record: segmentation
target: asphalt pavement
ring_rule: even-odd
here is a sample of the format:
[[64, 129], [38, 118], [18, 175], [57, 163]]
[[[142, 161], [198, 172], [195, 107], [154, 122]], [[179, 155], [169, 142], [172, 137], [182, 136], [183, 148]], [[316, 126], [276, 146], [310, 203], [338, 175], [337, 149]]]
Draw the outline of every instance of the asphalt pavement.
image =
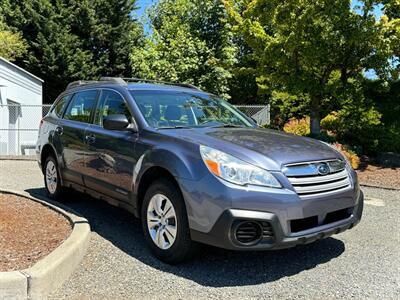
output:
[[[366, 198], [364, 213], [361, 223], [353, 229], [315, 243], [285, 250], [266, 252], [234, 252], [205, 246], [201, 253], [193, 260], [177, 266], [163, 264], [149, 254], [144, 242], [139, 221], [127, 212], [100, 201], [81, 194], [74, 194], [63, 203], [88, 219], [92, 228], [91, 241], [88, 252], [79, 267], [72, 276], [61, 288], [50, 295], [50, 299], [218, 299], [222, 298], [247, 299], [400, 299], [400, 192], [373, 188], [363, 188]], [[42, 175], [36, 163], [31, 161], [10, 161], [0, 160], [0, 187], [17, 190], [23, 190], [40, 197], [44, 195]]]

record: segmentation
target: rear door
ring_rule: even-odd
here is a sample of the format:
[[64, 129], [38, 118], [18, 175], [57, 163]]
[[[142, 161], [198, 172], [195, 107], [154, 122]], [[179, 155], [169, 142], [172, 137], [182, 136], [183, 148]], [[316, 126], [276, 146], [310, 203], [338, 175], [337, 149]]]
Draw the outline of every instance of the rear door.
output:
[[131, 131], [114, 131], [103, 129], [103, 118], [109, 115], [116, 114], [125, 114], [132, 123], [134, 121], [128, 106], [124, 98], [119, 92], [108, 89], [102, 89], [100, 95], [95, 115], [93, 124], [86, 128], [85, 136], [88, 149], [85, 158], [85, 168], [84, 173], [86, 186], [99, 192], [121, 200], [127, 200], [132, 188], [133, 171], [136, 161], [134, 154], [134, 147], [138, 134]]
[[88, 90], [84, 91], [76, 92], [69, 103], [62, 119], [59, 120], [55, 130], [57, 138], [62, 155], [63, 164], [62, 173], [63, 180], [71, 181], [83, 185], [82, 174], [84, 163], [84, 155], [87, 148], [84, 136], [85, 130], [88, 126], [93, 116], [98, 90]]

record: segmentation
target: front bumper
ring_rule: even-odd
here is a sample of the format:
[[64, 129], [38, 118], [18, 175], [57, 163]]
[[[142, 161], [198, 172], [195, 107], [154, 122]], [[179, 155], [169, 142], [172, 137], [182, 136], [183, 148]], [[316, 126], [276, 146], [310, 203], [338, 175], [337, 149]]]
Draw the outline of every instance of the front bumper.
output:
[[[352, 209], [350, 216], [344, 219], [338, 221], [315, 227], [294, 233], [285, 234], [277, 216], [273, 213], [250, 210], [236, 209], [227, 209], [221, 215], [210, 231], [206, 233], [191, 229], [191, 236], [193, 240], [203, 243], [227, 249], [236, 250], [267, 250], [289, 248], [297, 245], [310, 243], [330, 236], [334, 234], [340, 233], [357, 225], [361, 220], [363, 208], [363, 194], [360, 190], [357, 203]], [[273, 233], [273, 238], [262, 238], [256, 243], [249, 245], [242, 244], [235, 239], [234, 224], [239, 221], [246, 221], [267, 222], [271, 225]]]

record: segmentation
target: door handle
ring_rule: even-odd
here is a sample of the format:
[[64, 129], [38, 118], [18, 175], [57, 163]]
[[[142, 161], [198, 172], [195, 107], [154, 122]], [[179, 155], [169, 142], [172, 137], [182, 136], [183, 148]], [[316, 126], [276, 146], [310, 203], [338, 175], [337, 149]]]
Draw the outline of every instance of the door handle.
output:
[[87, 143], [92, 144], [96, 141], [94, 140], [96, 140], [94, 135], [86, 135], [85, 138], [87, 142]]
[[60, 126], [58, 126], [55, 128], [55, 132], [60, 135], [63, 133], [63, 128]]

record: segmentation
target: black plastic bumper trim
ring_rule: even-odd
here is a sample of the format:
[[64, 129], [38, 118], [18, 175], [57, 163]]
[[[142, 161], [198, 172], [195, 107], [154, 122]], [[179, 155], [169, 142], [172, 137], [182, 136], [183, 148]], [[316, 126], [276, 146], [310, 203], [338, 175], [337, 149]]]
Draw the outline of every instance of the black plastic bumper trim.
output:
[[[364, 198], [361, 190], [358, 202], [354, 209], [352, 216], [347, 220], [338, 222], [324, 226], [324, 229], [307, 234], [296, 236], [285, 236], [277, 216], [272, 213], [265, 212], [234, 209], [229, 209], [223, 212], [213, 227], [210, 232], [206, 233], [191, 229], [191, 236], [193, 240], [218, 247], [233, 250], [268, 250], [288, 248], [301, 244], [307, 244], [330, 236], [344, 231], [353, 227], [358, 224], [361, 219], [363, 208], [363, 202]], [[263, 221], [268, 221], [272, 226], [274, 233], [274, 239], [263, 239], [258, 243], [254, 245], [244, 245], [237, 242], [233, 235], [232, 225], [236, 220]]]

